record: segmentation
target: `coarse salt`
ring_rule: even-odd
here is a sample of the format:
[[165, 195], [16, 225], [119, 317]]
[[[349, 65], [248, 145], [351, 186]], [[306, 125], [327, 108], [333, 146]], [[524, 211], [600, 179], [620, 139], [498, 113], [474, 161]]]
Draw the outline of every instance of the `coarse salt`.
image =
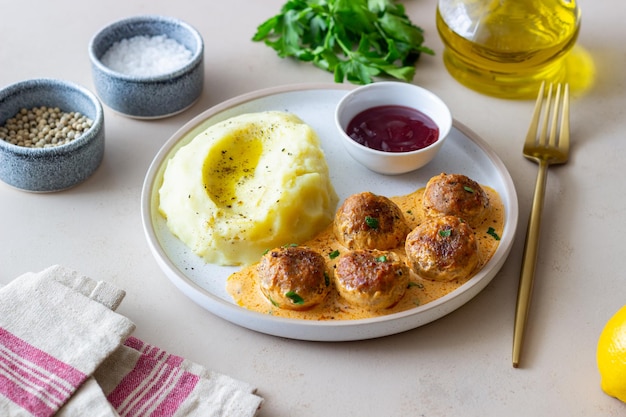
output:
[[110, 69], [127, 75], [142, 76], [152, 76], [164, 74], [181, 68], [191, 60], [192, 53], [181, 44], [165, 35], [155, 36], [135, 36], [114, 43], [101, 58], [102, 63]]

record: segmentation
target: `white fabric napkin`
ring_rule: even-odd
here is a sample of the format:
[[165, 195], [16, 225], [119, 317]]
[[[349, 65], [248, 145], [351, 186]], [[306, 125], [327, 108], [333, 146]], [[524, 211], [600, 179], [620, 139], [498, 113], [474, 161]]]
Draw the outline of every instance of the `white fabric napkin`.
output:
[[23, 409], [35, 416], [52, 416], [64, 404], [106, 358], [112, 354], [132, 332], [135, 326], [131, 321], [99, 303], [50, 278], [54, 271], [49, 269], [40, 274], [26, 274], [0, 289], [0, 394], [7, 400], [0, 402], [1, 415], [23, 415]]
[[0, 289], [0, 416], [58, 416], [63, 417], [86, 416], [102, 417], [133, 416], [231, 416], [254, 417], [264, 401], [255, 394], [256, 389], [248, 384], [206, 369], [196, 364], [152, 346], [130, 335], [135, 325], [128, 319], [114, 312], [124, 298], [125, 292], [103, 281], [98, 282], [62, 266], [53, 266], [37, 274], [27, 273]]

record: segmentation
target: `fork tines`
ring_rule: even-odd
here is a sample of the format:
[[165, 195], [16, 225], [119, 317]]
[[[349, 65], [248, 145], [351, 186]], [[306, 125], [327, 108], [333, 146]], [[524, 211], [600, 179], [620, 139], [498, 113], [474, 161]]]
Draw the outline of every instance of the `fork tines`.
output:
[[[560, 144], [556, 142], [559, 137], [561, 141], [569, 139], [569, 85], [557, 84], [555, 89], [552, 83], [549, 84], [547, 92], [545, 92], [545, 81], [542, 83], [538, 94], [533, 121], [529, 129], [529, 134], [535, 136], [536, 144], [555, 147]], [[538, 122], [543, 121], [539, 130]], [[565, 145], [561, 142], [560, 145]]]

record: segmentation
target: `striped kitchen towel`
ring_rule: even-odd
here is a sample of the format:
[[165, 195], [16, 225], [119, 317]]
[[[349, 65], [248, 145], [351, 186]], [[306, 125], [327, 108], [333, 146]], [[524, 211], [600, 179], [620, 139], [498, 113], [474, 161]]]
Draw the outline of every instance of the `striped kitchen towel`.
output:
[[232, 416], [251, 417], [255, 415], [263, 402], [262, 398], [254, 394], [255, 388], [248, 384], [218, 373], [210, 371], [199, 365], [144, 342], [131, 336], [123, 346], [103, 362], [94, 375], [112, 405], [121, 417], [158, 416], [196, 416], [211, 417]]
[[253, 417], [264, 402], [251, 385], [206, 369], [181, 357], [169, 354], [130, 335], [135, 326], [128, 319], [114, 312], [124, 296], [125, 292], [105, 282], [97, 282], [67, 268], [54, 266], [36, 274], [25, 274], [0, 290], [0, 416], [84, 417], [150, 416], [154, 417], [179, 416]]
[[65, 285], [49, 278], [49, 272], [41, 274], [26, 274], [0, 289], [0, 416], [15, 416], [28, 415], [46, 417], [54, 415], [59, 409], [89, 377], [102, 362], [121, 346], [136, 326], [128, 319], [114, 312], [103, 303], [94, 301]]

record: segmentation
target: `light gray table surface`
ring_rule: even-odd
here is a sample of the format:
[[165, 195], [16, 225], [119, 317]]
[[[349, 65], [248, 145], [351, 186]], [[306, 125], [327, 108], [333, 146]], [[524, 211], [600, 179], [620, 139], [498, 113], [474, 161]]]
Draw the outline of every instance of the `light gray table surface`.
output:
[[497, 276], [480, 294], [456, 311], [428, 325], [396, 335], [373, 340], [335, 343], [295, 341], [249, 331], [211, 314], [188, 299], [165, 276], [151, 255], [142, 226], [140, 210], [141, 188], [150, 163], [163, 144], [191, 118], [222, 101], [263, 88], [299, 83], [332, 82], [332, 75], [311, 66], [278, 58], [271, 49], [250, 40], [257, 25], [278, 11], [283, 1], [232, 0], [219, 2], [179, 0], [83, 2], [64, 0], [49, 2], [0, 0], [0, 87], [37, 76], [67, 79], [93, 90], [87, 46], [95, 31], [115, 20], [138, 14], [160, 14], [181, 18], [196, 27], [205, 39], [205, 86], [200, 100], [185, 112], [166, 119], [147, 121], [126, 118], [105, 107], [106, 149], [103, 165], [85, 183], [66, 191], [48, 194], [25, 193], [0, 183], [0, 283], [5, 284], [24, 272], [41, 270], [53, 264], [63, 264], [93, 278], [110, 281], [128, 292], [118, 311], [135, 321], [137, 337], [210, 368], [256, 385], [265, 402], [261, 417], [314, 416], [624, 416], [626, 405], [602, 393], [595, 360], [597, 337], [608, 318], [626, 302], [625, 261], [622, 235], [626, 233], [626, 188], [623, 180], [626, 122], [626, 64], [624, 15], [617, 0], [579, 2], [584, 16], [578, 45], [593, 59], [596, 74], [588, 91], [574, 93], [571, 112], [573, 149], [569, 164], [550, 171], [536, 283], [522, 368], [511, 368], [511, 350], [514, 310], [524, 235], [538, 166], [522, 158], [521, 148], [534, 104], [533, 100], [505, 100], [482, 95], [460, 85], [444, 70], [442, 47], [435, 25], [436, 0], [411, 0], [404, 2], [410, 18], [424, 29], [426, 42], [437, 54], [420, 58], [414, 82], [431, 90], [446, 100], [455, 118], [481, 136], [503, 160], [514, 181], [520, 202], [519, 232], [507, 262]]

